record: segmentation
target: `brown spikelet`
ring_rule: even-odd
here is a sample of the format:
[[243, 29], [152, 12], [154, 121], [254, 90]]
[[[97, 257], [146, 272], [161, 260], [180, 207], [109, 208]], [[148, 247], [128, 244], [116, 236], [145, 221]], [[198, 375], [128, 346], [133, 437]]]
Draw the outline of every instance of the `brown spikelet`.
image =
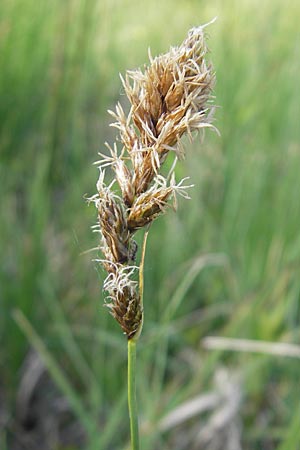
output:
[[98, 215], [99, 223], [103, 239], [103, 251], [106, 257], [114, 263], [127, 264], [129, 261], [129, 242], [130, 236], [125, 215], [122, 206], [117, 202], [112, 194], [107, 189], [99, 192], [98, 209]]
[[170, 185], [169, 187], [151, 190], [144, 193], [138, 197], [129, 212], [128, 219], [128, 227], [130, 231], [134, 231], [147, 225], [153, 221], [157, 217], [162, 213], [163, 213], [168, 205], [167, 201], [174, 191]]
[[111, 310], [112, 315], [117, 320], [129, 340], [133, 337], [138, 330], [142, 321], [142, 317], [143, 313], [139, 295], [135, 292], [132, 293], [130, 289], [127, 288], [126, 287], [122, 293], [116, 292], [114, 293], [113, 302], [109, 306]]

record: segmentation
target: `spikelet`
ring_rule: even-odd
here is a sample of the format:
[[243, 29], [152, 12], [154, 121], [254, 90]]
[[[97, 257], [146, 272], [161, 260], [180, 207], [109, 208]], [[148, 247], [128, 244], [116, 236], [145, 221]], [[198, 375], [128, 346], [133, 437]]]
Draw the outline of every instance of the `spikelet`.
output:
[[[177, 160], [184, 157], [184, 149], [179, 139], [186, 133], [192, 139], [192, 133], [206, 127], [213, 127], [211, 123], [213, 108], [211, 100], [215, 77], [212, 67], [205, 60], [207, 50], [205, 42], [204, 27], [198, 27], [190, 30], [186, 39], [180, 46], [170, 48], [169, 52], [154, 58], [149, 55], [150, 63], [144, 70], [127, 71], [125, 78], [121, 78], [125, 92], [130, 104], [129, 114], [125, 113], [121, 105], [117, 103], [115, 111], [109, 111], [116, 121], [110, 125], [117, 128], [119, 135], [118, 139], [122, 146], [119, 151], [115, 143], [112, 149], [109, 145], [110, 156], [100, 154], [101, 158], [98, 162], [100, 174], [97, 186], [98, 193], [90, 199], [95, 202], [98, 212], [98, 226], [101, 236], [101, 249], [104, 257], [101, 262], [108, 274], [104, 284], [104, 290], [108, 293], [106, 304], [130, 340], [136, 338], [140, 333], [143, 321], [143, 309], [136, 274], [139, 269], [136, 265], [137, 246], [133, 238], [134, 234], [137, 230], [147, 226], [168, 208], [170, 199], [176, 200], [176, 193], [189, 199], [186, 189], [192, 186], [183, 186], [185, 179], [176, 184], [174, 172]], [[165, 178], [161, 173], [161, 167], [170, 152], [176, 155], [170, 174]], [[115, 174], [114, 180], [107, 186], [105, 182], [105, 169], [109, 165]]]

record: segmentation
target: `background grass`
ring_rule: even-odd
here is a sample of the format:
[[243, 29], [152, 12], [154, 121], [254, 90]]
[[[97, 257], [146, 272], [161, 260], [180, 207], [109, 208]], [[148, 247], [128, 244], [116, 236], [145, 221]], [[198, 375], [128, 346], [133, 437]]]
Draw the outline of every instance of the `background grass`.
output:
[[[37, 351], [50, 377], [51, 385], [40, 383], [39, 391], [45, 405], [52, 405], [53, 397], [67, 399], [66, 412], [59, 424], [59, 437], [55, 438], [49, 433], [44, 449], [125, 449], [128, 443], [128, 423], [126, 405], [126, 342], [117, 326], [102, 305], [101, 281], [104, 275], [91, 260], [94, 255], [81, 253], [97, 245], [97, 237], [89, 229], [95, 221], [95, 210], [84, 203], [83, 194], [94, 194], [97, 171], [92, 165], [105, 141], [112, 142], [114, 137], [106, 110], [113, 107], [122, 92], [118, 73], [145, 64], [149, 45], [153, 56], [182, 41], [189, 27], [207, 22], [217, 15], [219, 20], [209, 28], [211, 56], [217, 73], [216, 100], [216, 123], [221, 133], [221, 139], [208, 131], [203, 145], [197, 138], [192, 146], [187, 142], [188, 155], [177, 176], [189, 174], [195, 186], [190, 202], [180, 201], [178, 214], [170, 212], [152, 227], [149, 240], [145, 274], [145, 326], [139, 350], [139, 404], [143, 431], [142, 450], [196, 448], [195, 432], [202, 422], [201, 417], [165, 432], [159, 431], [159, 421], [178, 404], [213, 388], [213, 377], [219, 366], [225, 366], [230, 374], [240, 374], [243, 397], [239, 411], [243, 449], [296, 449], [300, 442], [299, 388], [300, 360], [251, 354], [205, 351], [200, 340], [208, 335], [298, 343], [300, 335], [300, 234], [299, 168], [300, 160], [300, 60], [299, 3], [291, 0], [200, 1], [58, 0], [47, 1], [2, 0], [0, 10], [0, 101], [1, 203], [0, 326], [1, 416], [0, 446], [5, 449], [34, 449], [23, 437], [30, 432], [33, 437], [38, 434], [38, 423], [20, 421], [17, 401], [29, 354]], [[179, 439], [192, 429], [189, 447]], [[71, 427], [74, 423], [84, 431], [79, 439]]]

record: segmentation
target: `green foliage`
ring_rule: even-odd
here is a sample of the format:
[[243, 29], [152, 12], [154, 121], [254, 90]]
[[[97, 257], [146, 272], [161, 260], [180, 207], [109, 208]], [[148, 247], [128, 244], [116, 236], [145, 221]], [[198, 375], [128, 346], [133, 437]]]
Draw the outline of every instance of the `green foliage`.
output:
[[[2, 0], [0, 11], [0, 175], [2, 188], [0, 207], [1, 266], [0, 273], [0, 355], [2, 388], [8, 413], [14, 415], [16, 393], [22, 374], [21, 368], [30, 347], [38, 352], [56, 386], [67, 399], [72, 411], [86, 430], [86, 450], [124, 449], [129, 438], [126, 405], [126, 341], [102, 304], [101, 281], [104, 275], [92, 260], [98, 252], [84, 253], [98, 245], [98, 236], [88, 228], [95, 222], [94, 209], [84, 203], [83, 194], [94, 194], [97, 171], [92, 165], [105, 141], [112, 142], [114, 137], [106, 110], [113, 107], [122, 91], [118, 73], [146, 63], [148, 45], [154, 55], [181, 41], [191, 26], [207, 22], [217, 15], [218, 21], [209, 28], [211, 56], [217, 73], [216, 100], [216, 124], [222, 134], [220, 138], [207, 131], [204, 143], [188, 144], [188, 158], [182, 163], [178, 177], [190, 175], [194, 186], [189, 203], [180, 200], [177, 214], [171, 211], [151, 227], [145, 266], [145, 324], [138, 350], [138, 399], [142, 418], [142, 449], [176, 448], [171, 437], [174, 430], [161, 435], [157, 427], [160, 418], [181, 402], [212, 388], [211, 378], [220, 364], [243, 374], [244, 399], [241, 413], [244, 449], [274, 448], [279, 445], [280, 450], [295, 448], [300, 439], [299, 414], [299, 362], [282, 357], [269, 357], [239, 353], [209, 352], [199, 349], [200, 338], [211, 335], [298, 343], [300, 333], [299, 293], [300, 289], [300, 201], [300, 144], [299, 23], [300, 6], [291, 0], [205, 2], [196, 0], [158, 2], [75, 0], [58, 1]], [[9, 428], [0, 432], [1, 446], [9, 449], [13, 431]]]

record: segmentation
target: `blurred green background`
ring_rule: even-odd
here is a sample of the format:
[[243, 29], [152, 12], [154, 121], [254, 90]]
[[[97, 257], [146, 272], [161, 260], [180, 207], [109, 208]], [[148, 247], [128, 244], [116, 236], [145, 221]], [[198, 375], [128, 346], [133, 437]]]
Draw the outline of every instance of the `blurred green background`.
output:
[[[104, 273], [92, 260], [97, 254], [84, 252], [98, 245], [97, 236], [90, 229], [96, 219], [94, 207], [86, 205], [83, 194], [94, 195], [98, 171], [92, 164], [105, 141], [112, 143], [115, 138], [106, 109], [112, 109], [123, 93], [118, 74], [146, 63], [148, 46], [154, 56], [183, 41], [189, 28], [219, 18], [208, 30], [210, 53], [217, 75], [215, 123], [221, 132], [220, 138], [208, 130], [202, 145], [198, 138], [187, 146], [187, 158], [179, 167], [178, 177], [189, 175], [194, 185], [191, 201], [180, 201], [177, 214], [171, 211], [153, 225], [149, 238], [145, 274], [145, 325], [138, 351], [138, 390], [143, 449], [290, 450], [300, 448], [300, 360], [292, 357], [205, 349], [202, 340], [206, 335], [298, 344], [300, 336], [300, 175], [300, 34], [299, 29], [300, 3], [295, 0], [211, 0], [143, 1], [131, 0], [1, 0], [0, 13], [0, 177], [1, 181], [0, 222], [1, 252], [0, 277], [0, 450], [126, 450], [129, 437], [126, 398], [126, 340], [104, 307], [101, 289]], [[192, 410], [193, 401], [197, 404], [213, 392], [218, 400], [203, 412]], [[190, 416], [175, 408], [186, 402]]]

